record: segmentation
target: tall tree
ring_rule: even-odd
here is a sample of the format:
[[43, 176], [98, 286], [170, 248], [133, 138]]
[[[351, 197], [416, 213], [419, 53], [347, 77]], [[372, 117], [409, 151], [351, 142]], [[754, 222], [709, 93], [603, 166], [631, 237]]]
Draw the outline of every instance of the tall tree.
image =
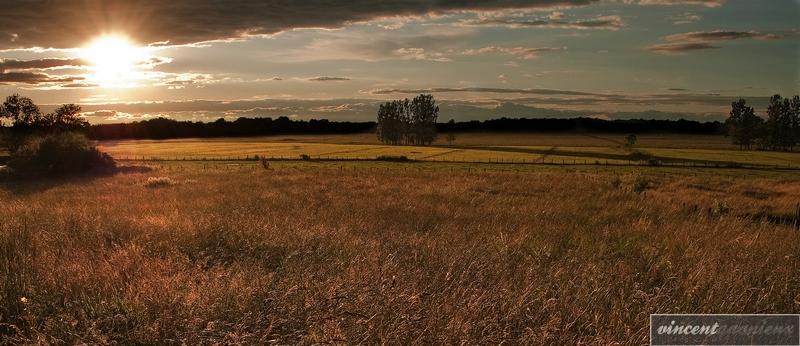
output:
[[42, 116], [40, 109], [30, 98], [22, 96], [18, 94], [14, 94], [7, 97], [0, 108], [0, 117], [11, 119], [12, 125], [18, 129], [28, 128], [33, 126], [35, 122], [40, 121]]
[[378, 138], [384, 143], [395, 145], [401, 144], [404, 141], [406, 124], [405, 125], [403, 103], [400, 101], [391, 101], [380, 105], [378, 113]]
[[740, 146], [740, 149], [750, 149], [752, 145], [758, 137], [763, 120], [755, 115], [753, 108], [746, 105], [744, 98], [732, 103], [732, 108], [730, 112], [730, 116], [726, 123], [734, 143]]
[[412, 132], [414, 132], [415, 144], [422, 145], [429, 145], [435, 140], [437, 135], [436, 130], [436, 122], [438, 118], [439, 109], [433, 96], [429, 94], [422, 94], [411, 100], [411, 112], [413, 116]]
[[792, 131], [791, 134], [792, 138], [791, 142], [793, 147], [800, 143], [800, 95], [795, 95], [789, 103], [788, 109]]
[[58, 132], [82, 130], [88, 127], [89, 123], [84, 119], [80, 115], [82, 109], [79, 105], [73, 104], [65, 104], [56, 109], [54, 112], [46, 114], [38, 119], [33, 125], [38, 129], [48, 132]]
[[377, 137], [384, 143], [396, 145], [401, 144], [429, 145], [436, 139], [436, 121], [438, 117], [439, 108], [431, 95], [421, 95], [411, 100], [406, 99], [387, 102], [379, 106], [377, 117], [378, 126]]
[[792, 126], [791, 105], [790, 100], [782, 98], [780, 95], [774, 95], [770, 100], [767, 110], [766, 137], [766, 141], [769, 147], [774, 150], [785, 150], [794, 146], [793, 130]]

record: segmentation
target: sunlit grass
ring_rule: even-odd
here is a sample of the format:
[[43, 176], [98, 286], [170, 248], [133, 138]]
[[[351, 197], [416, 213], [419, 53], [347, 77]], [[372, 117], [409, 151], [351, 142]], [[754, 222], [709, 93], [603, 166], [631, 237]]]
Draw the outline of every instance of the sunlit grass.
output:
[[[640, 344], [647, 343], [648, 316], [652, 313], [714, 312], [719, 313], [800, 313], [800, 232], [776, 221], [791, 216], [800, 194], [798, 177], [740, 179], [716, 174], [724, 169], [701, 175], [666, 175], [652, 168], [573, 172], [560, 168], [514, 171], [515, 165], [277, 162], [266, 171], [255, 162], [232, 164], [160, 163], [154, 171], [105, 178], [4, 184], [0, 192], [0, 319], [2, 336], [12, 343], [119, 343], [123, 344], [206, 343], [398, 343]], [[637, 193], [633, 188], [644, 179], [648, 189]], [[148, 187], [148, 181], [169, 181], [156, 189]]]
[[[669, 136], [646, 138], [642, 142], [659, 143], [667, 147], [635, 146], [631, 148], [615, 143], [620, 138], [583, 137], [572, 135], [564, 140], [563, 144], [556, 146], [528, 145], [496, 145], [414, 146], [390, 146], [378, 144], [342, 144], [343, 138], [323, 137], [311, 137], [316, 140], [328, 140], [332, 143], [295, 141], [288, 137], [233, 138], [225, 139], [187, 139], [156, 141], [152, 140], [136, 141], [117, 141], [101, 142], [100, 147], [114, 156], [122, 158], [195, 159], [244, 158], [258, 156], [273, 158], [295, 159], [304, 154], [311, 158], [332, 159], [373, 159], [380, 156], [405, 156], [414, 160], [452, 161], [543, 163], [615, 164], [635, 162], [651, 158], [668, 163], [689, 163], [781, 165], [800, 166], [800, 153], [785, 153], [761, 151], [741, 151], [734, 148], [723, 149], [672, 148], [667, 141]], [[709, 136], [706, 140], [715, 144], [718, 138]], [[602, 146], [587, 146], [590, 141]], [[463, 134], [460, 138], [469, 138], [470, 134]], [[476, 134], [478, 139], [488, 135]], [[677, 141], [683, 137], [671, 137]], [[362, 138], [355, 134], [354, 139]]]

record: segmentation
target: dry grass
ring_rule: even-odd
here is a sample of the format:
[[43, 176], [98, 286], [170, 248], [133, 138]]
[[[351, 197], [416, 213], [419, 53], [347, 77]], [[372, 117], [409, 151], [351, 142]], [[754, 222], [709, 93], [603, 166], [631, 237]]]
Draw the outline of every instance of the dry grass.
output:
[[[595, 147], [624, 146], [626, 134], [588, 134], [566, 133], [527, 133], [487, 132], [471, 132], [469, 133], [455, 133], [456, 139], [453, 145], [482, 146], [579, 146]], [[283, 143], [289, 145], [296, 143], [338, 144], [343, 145], [356, 144], [381, 145], [374, 132], [340, 135], [282, 135], [255, 137], [237, 138], [178, 139], [169, 141], [177, 144], [184, 143], [202, 142], [208, 144], [222, 144], [238, 142], [242, 144], [257, 143]], [[739, 148], [732, 144], [730, 138], [724, 136], [702, 135], [658, 134], [639, 134], [637, 142], [639, 146], [648, 147], [673, 148], [734, 149]], [[143, 144], [164, 142], [157, 140], [149, 140], [133, 141], [124, 140], [120, 141], [104, 141], [103, 144], [109, 147], [135, 142]], [[447, 145], [447, 133], [441, 133], [437, 139], [434, 145]]]
[[[176, 344], [224, 343], [471, 344], [519, 343], [524, 344], [646, 344], [649, 313], [800, 313], [800, 231], [752, 215], [759, 211], [776, 214], [790, 213], [800, 197], [800, 182], [792, 180], [641, 176], [634, 174], [445, 172], [387, 170], [263, 169], [243, 168], [169, 170], [172, 180], [194, 182], [157, 190], [143, 186], [149, 177], [166, 175], [159, 171], [83, 181], [6, 186], [0, 192], [0, 335], [7, 343]], [[649, 179], [649, 188], [641, 193], [632, 192], [637, 180]], [[730, 206], [725, 210], [717, 208], [721, 199]]]
[[[228, 158], [252, 158], [256, 156], [273, 158], [296, 159], [302, 156], [326, 159], [372, 159], [382, 156], [404, 156], [416, 160], [483, 162], [543, 162], [592, 163], [597, 162], [625, 163], [638, 160], [630, 148], [626, 147], [624, 135], [527, 134], [471, 133], [458, 135], [461, 140], [453, 146], [394, 146], [377, 144], [375, 139], [367, 140], [363, 134], [319, 136], [287, 136], [236, 138], [151, 140], [109, 141], [101, 142], [99, 148], [118, 158], [150, 158], [170, 160]], [[800, 152], [785, 153], [756, 151], [740, 151], [729, 143], [730, 139], [720, 136], [657, 135], [642, 135], [635, 150], [666, 162], [670, 161], [781, 165], [800, 166]]]
[[177, 182], [168, 177], [150, 177], [144, 182], [144, 186], [151, 188], [159, 188], [171, 186], [177, 184]]

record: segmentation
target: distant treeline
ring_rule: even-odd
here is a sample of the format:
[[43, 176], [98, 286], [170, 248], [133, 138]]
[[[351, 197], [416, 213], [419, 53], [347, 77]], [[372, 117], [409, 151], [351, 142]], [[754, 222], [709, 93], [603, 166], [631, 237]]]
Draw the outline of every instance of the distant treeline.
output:
[[534, 132], [579, 132], [602, 133], [663, 133], [686, 134], [724, 134], [724, 125], [720, 122], [701, 122], [681, 119], [677, 120], [648, 120], [644, 119], [624, 120], [608, 120], [582, 117], [565, 119], [555, 118], [538, 119], [518, 118], [504, 118], [481, 121], [452, 122], [436, 124], [439, 132], [479, 132], [483, 131], [494, 132], [519, 132], [523, 131]]
[[129, 123], [92, 125], [89, 130], [90, 137], [103, 140], [108, 139], [158, 139], [204, 137], [239, 137], [290, 134], [346, 134], [367, 132], [373, 130], [376, 122], [335, 122], [324, 119], [320, 120], [292, 120], [287, 117], [271, 118], [247, 118], [241, 117], [232, 122], [221, 118], [216, 121], [207, 123], [202, 122], [180, 121], [164, 118], [157, 118]]
[[[96, 139], [156, 139], [206, 137], [235, 137], [292, 134], [345, 134], [375, 132], [376, 122], [341, 122], [325, 120], [293, 120], [286, 117], [274, 118], [241, 118], [231, 121], [220, 119], [210, 123], [186, 121], [180, 121], [164, 118], [159, 118], [129, 123], [92, 125], [89, 129], [89, 135]], [[436, 127], [439, 133], [456, 132], [551, 132], [627, 133], [719, 134], [724, 134], [724, 125], [719, 122], [701, 122], [686, 120], [609, 120], [590, 118], [552, 119], [502, 118], [493, 120], [437, 123]]]

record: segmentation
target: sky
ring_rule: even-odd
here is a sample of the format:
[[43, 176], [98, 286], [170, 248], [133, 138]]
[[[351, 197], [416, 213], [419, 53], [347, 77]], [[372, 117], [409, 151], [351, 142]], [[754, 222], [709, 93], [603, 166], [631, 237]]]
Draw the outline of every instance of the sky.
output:
[[196, 1], [192, 0], [6, 0], [0, 16], [0, 96], [16, 93], [29, 96], [46, 111], [64, 103], [79, 103], [91, 123], [128, 122], [162, 116], [182, 120], [208, 121], [262, 116], [351, 121], [374, 120], [378, 103], [431, 92], [441, 104], [440, 120], [477, 120], [501, 117], [572, 117], [724, 120], [733, 100], [743, 97], [762, 114], [769, 95], [800, 95], [800, 0], [449, 0], [353, 1], [231, 0]]

